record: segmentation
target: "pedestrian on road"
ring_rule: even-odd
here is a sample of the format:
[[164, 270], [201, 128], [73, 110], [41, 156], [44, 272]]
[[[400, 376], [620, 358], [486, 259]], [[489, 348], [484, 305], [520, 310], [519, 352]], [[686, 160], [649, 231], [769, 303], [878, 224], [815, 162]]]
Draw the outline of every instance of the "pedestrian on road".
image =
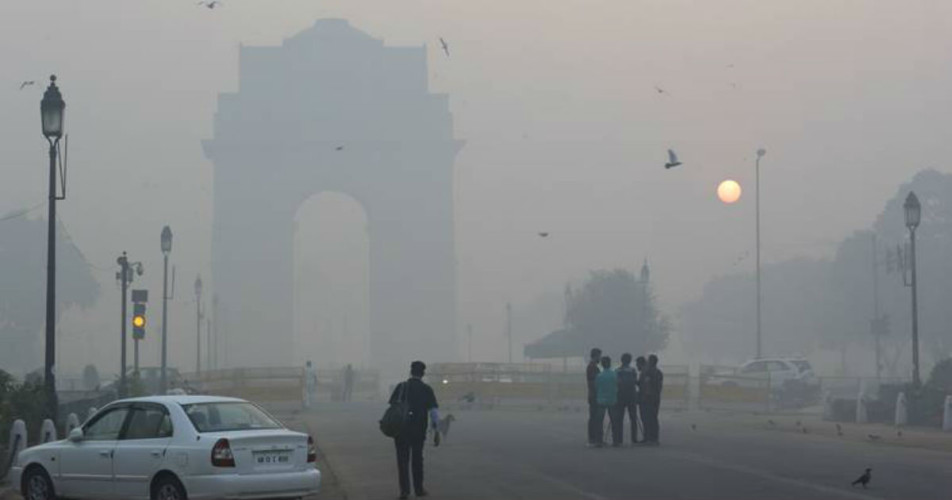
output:
[[423, 469], [423, 449], [427, 431], [427, 422], [434, 430], [439, 428], [438, 404], [434, 392], [431, 387], [422, 381], [427, 366], [421, 361], [415, 361], [411, 364], [410, 379], [397, 385], [393, 391], [389, 401], [390, 404], [396, 404], [404, 398], [409, 408], [408, 421], [405, 429], [394, 438], [396, 450], [400, 491], [400, 499], [406, 499], [410, 492], [410, 469], [412, 468], [413, 489], [417, 497], [424, 497], [428, 494], [423, 485], [424, 476]]
[[649, 445], [656, 446], [660, 445], [659, 440], [660, 428], [658, 416], [661, 402], [661, 395], [663, 384], [663, 374], [657, 366], [658, 362], [658, 357], [653, 354], [648, 357], [647, 363], [647, 367], [641, 376], [641, 386], [643, 398], [643, 407], [644, 411], [643, 418], [645, 430], [645, 442]]
[[644, 443], [646, 435], [645, 429], [646, 429], [645, 419], [646, 409], [642, 384], [643, 375], [647, 369], [647, 358], [643, 356], [638, 356], [635, 361], [636, 369], [638, 373], [636, 403], [638, 410], [638, 416], [637, 420], [641, 431], [641, 439], [638, 443]]
[[613, 428], [613, 443], [624, 443], [623, 435], [625, 415], [627, 411], [631, 429], [631, 440], [633, 444], [637, 443], [638, 429], [637, 402], [637, 390], [638, 374], [631, 364], [633, 356], [629, 353], [624, 353], [621, 358], [621, 365], [616, 371], [618, 387], [616, 411]]
[[615, 419], [616, 415], [615, 408], [617, 404], [618, 386], [617, 374], [611, 368], [611, 358], [605, 355], [601, 360], [602, 372], [596, 377], [597, 397], [598, 406], [596, 415], [597, 427], [597, 447], [603, 446], [604, 439], [602, 434], [605, 415], [608, 414], [613, 436], [613, 440], [612, 447], [621, 447], [622, 441], [614, 439], [617, 434], [614, 430], [619, 427]]
[[600, 348], [592, 348], [590, 354], [590, 360], [586, 369], [587, 391], [589, 411], [588, 426], [588, 442], [589, 446], [602, 445], [601, 439], [597, 439], [601, 428], [601, 423], [596, 421], [597, 409], [598, 409], [596, 385], [595, 381], [600, 372], [599, 367], [599, 363], [602, 352]]

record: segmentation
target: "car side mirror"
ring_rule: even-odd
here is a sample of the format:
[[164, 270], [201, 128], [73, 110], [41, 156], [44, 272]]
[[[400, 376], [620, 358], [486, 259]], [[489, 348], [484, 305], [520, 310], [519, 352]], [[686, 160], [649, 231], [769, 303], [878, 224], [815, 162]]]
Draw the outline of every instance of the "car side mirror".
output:
[[84, 433], [82, 429], [78, 427], [71, 430], [68, 436], [69, 441], [74, 442], [81, 442], [84, 438]]

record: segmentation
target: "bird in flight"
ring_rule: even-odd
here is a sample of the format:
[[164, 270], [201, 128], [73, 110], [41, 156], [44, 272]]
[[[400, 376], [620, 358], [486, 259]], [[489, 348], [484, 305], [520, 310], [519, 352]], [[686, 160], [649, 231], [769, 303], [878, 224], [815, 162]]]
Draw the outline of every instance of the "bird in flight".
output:
[[344, 147], [343, 145], [338, 145], [340, 146], [336, 146], [335, 149], [337, 151], [341, 151], [345, 148]]
[[851, 486], [855, 487], [857, 484], [862, 485], [863, 488], [866, 489], [868, 484], [871, 480], [871, 468], [866, 468], [864, 472], [861, 476], [851, 483]]
[[665, 164], [665, 168], [668, 169], [682, 165], [678, 158], [676, 154], [672, 149], [668, 149], [669, 161]]
[[837, 435], [839, 436], [843, 436], [844, 434], [841, 426], [838, 422], [836, 425]]
[[215, 0], [207, 1], [204, 0], [197, 2], [196, 6], [197, 5], [201, 5], [206, 7], [209, 9], [213, 9], [216, 7], [221, 5], [221, 2], [219, 0]]
[[668, 94], [670, 95], [666, 90], [656, 85], [654, 88], [658, 94]]
[[539, 232], [538, 235], [539, 236], [543, 238], [547, 238], [548, 237], [550, 233], [548, 232]]
[[35, 81], [31, 80], [29, 81], [24, 81], [20, 84], [19, 89], [19, 90], [23, 90], [25, 87], [34, 85], [35, 83]]
[[448, 45], [445, 40], [441, 37], [439, 39], [442, 49], [445, 53], [448, 58], [450, 56], [449, 52]]

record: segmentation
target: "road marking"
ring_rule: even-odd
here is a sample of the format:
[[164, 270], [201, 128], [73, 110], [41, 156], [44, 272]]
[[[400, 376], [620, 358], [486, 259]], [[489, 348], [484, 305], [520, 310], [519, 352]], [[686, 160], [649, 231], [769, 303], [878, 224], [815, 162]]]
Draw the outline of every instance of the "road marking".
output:
[[855, 491], [846, 490], [782, 476], [763, 470], [741, 465], [727, 463], [693, 453], [665, 450], [665, 455], [692, 461], [718, 468], [755, 476], [772, 481], [775, 481], [807, 489], [811, 489], [821, 493], [853, 498], [859, 500], [884, 500], [882, 498]]

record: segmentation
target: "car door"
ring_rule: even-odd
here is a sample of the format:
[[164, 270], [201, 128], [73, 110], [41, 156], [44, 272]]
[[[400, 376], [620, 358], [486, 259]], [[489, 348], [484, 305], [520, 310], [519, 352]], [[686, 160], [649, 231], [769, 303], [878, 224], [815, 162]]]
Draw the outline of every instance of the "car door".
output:
[[113, 456], [117, 441], [129, 415], [129, 406], [123, 405], [108, 408], [96, 415], [83, 426], [83, 438], [78, 441], [65, 441], [60, 453], [60, 482], [61, 496], [73, 498], [110, 498], [114, 496], [113, 470]]
[[172, 423], [167, 409], [164, 405], [149, 403], [136, 403], [132, 405], [128, 424], [117, 442], [114, 455], [115, 493], [120, 498], [147, 498], [149, 494], [149, 485], [153, 476], [163, 465], [166, 449], [170, 444], [173, 434]]

